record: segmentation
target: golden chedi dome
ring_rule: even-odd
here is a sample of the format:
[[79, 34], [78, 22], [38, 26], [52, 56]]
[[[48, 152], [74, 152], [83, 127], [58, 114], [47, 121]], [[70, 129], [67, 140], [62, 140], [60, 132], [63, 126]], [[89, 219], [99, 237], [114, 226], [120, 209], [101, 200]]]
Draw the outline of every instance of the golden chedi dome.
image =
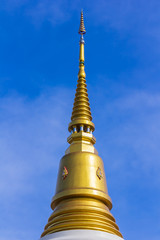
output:
[[[41, 237], [42, 238], [45, 236], [61, 231], [78, 230], [82, 229], [102, 231], [108, 233], [118, 236], [122, 239], [122, 236], [116, 223], [114, 218], [110, 212], [112, 205], [111, 199], [108, 194], [104, 167], [102, 159], [98, 155], [98, 153], [94, 147], [96, 140], [93, 134], [95, 128], [93, 123], [91, 114], [86, 82], [86, 76], [84, 68], [84, 40], [83, 36], [86, 32], [84, 25], [83, 12], [81, 12], [81, 19], [79, 31], [80, 37], [79, 71], [78, 76], [78, 80], [74, 103], [71, 119], [68, 129], [71, 134], [70, 135], [67, 140], [70, 145], [64, 155], [60, 162], [59, 170], [55, 195], [52, 199], [51, 206], [53, 212], [49, 218]], [[113, 239], [119, 239], [118, 237]]]

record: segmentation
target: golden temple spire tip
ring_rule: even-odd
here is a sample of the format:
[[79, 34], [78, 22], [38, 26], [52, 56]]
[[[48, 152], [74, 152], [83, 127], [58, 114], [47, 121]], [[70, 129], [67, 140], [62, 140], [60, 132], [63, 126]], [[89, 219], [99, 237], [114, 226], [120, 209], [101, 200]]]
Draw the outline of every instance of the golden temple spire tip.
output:
[[73, 133], [83, 131], [81, 132], [91, 133], [94, 131], [95, 127], [92, 121], [92, 119], [89, 101], [87, 89], [85, 69], [84, 62], [85, 61], [84, 54], [84, 46], [85, 42], [84, 41], [83, 36], [86, 32], [84, 24], [83, 11], [82, 9], [81, 11], [81, 17], [80, 21], [79, 34], [81, 35], [80, 39], [79, 60], [79, 66], [78, 79], [76, 92], [74, 102], [72, 114], [71, 119], [71, 121], [68, 128], [69, 132]]
[[81, 9], [81, 14], [80, 25], [78, 33], [82, 35], [86, 33], [85, 27], [84, 24], [83, 9]]

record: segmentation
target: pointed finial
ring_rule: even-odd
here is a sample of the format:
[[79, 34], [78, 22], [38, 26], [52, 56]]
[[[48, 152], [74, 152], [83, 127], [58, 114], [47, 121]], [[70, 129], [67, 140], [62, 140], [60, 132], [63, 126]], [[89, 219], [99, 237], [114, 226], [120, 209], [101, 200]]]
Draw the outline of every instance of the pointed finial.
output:
[[[71, 120], [68, 130], [74, 133], [78, 131], [87, 132], [91, 134], [94, 131], [95, 127], [92, 121], [92, 119], [89, 101], [87, 90], [87, 86], [85, 76], [86, 78], [84, 60], [85, 60], [84, 55], [84, 46], [85, 42], [84, 41], [83, 36], [86, 32], [84, 25], [83, 14], [83, 10], [81, 10], [81, 19], [80, 23], [79, 34], [81, 35], [80, 40], [79, 59], [79, 63], [78, 82], [75, 96]], [[95, 142], [95, 137], [94, 139], [94, 144]], [[70, 139], [68, 141], [70, 144]]]
[[82, 35], [86, 33], [86, 32], [84, 24], [83, 11], [82, 9], [81, 12], [81, 18], [80, 23], [79, 32], [78, 33]]

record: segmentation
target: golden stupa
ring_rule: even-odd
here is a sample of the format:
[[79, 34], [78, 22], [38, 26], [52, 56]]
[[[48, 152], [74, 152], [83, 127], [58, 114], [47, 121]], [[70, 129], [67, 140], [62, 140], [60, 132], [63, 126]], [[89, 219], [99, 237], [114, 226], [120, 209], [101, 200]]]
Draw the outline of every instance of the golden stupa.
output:
[[98, 155], [98, 153], [94, 147], [96, 140], [93, 134], [95, 127], [93, 123], [91, 114], [86, 82], [86, 76], [84, 68], [84, 41], [83, 36], [86, 32], [84, 25], [83, 12], [81, 12], [81, 19], [79, 31], [80, 37], [79, 71], [78, 76], [78, 82], [74, 102], [73, 110], [70, 123], [68, 129], [71, 134], [67, 140], [70, 145], [66, 151], [65, 154], [61, 160], [59, 170], [55, 195], [52, 199], [51, 206], [53, 212], [49, 218], [41, 237], [42, 238], [47, 235], [62, 231], [86, 229], [101, 231], [118, 236], [122, 239], [122, 236], [117, 225], [116, 225], [115, 220], [110, 211], [112, 207], [112, 202], [109, 196], [107, 187], [103, 161]]

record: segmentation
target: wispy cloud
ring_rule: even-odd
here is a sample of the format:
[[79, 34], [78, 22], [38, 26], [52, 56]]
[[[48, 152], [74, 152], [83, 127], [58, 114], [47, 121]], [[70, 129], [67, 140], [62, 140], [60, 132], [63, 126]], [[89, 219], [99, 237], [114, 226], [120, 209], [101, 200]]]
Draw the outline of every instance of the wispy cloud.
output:
[[[54, 88], [49, 91], [47, 91], [35, 99], [30, 100], [15, 94], [1, 98], [0, 105], [0, 164], [1, 168], [0, 181], [0, 210], [3, 221], [1, 221], [1, 235], [0, 239], [6, 240], [11, 238], [18, 240], [32, 238], [38, 238], [43, 228], [49, 214], [43, 218], [41, 216], [37, 223], [36, 218], [39, 213], [44, 211], [44, 208], [49, 209], [49, 205], [54, 192], [55, 187], [59, 161], [68, 145], [66, 139], [68, 135], [67, 130], [67, 124], [69, 121], [71, 111], [70, 96], [70, 89]], [[40, 210], [39, 207], [46, 197], [48, 204]], [[34, 229], [38, 227], [37, 226], [42, 228], [38, 232]], [[29, 230], [25, 228], [26, 224], [30, 225]], [[50, 196], [47, 191], [52, 191]], [[38, 206], [35, 204], [38, 200]]]
[[[64, 134], [66, 135], [67, 124], [69, 117], [68, 112], [70, 104], [69, 103], [70, 99], [68, 97], [69, 90], [65, 89], [65, 92], [62, 88], [61, 90], [55, 88], [50, 96], [42, 95], [34, 101], [28, 101], [27, 99], [16, 96], [12, 96], [1, 99], [0, 108], [0, 133], [0, 158], [1, 164], [0, 187], [1, 200], [5, 198], [12, 197], [34, 190], [34, 186], [32, 180], [33, 176], [42, 174], [50, 168], [58, 165], [58, 160], [54, 160], [58, 155], [58, 150], [62, 145], [66, 146]], [[65, 97], [65, 101], [61, 100]]]
[[[100, 128], [97, 134], [101, 144], [97, 143], [102, 151], [103, 156], [109, 164], [112, 170], [110, 171], [116, 171], [120, 178], [124, 177], [123, 173], [125, 172], [125, 178], [131, 178], [131, 181], [134, 180], [135, 176], [143, 172], [145, 178], [153, 176], [152, 179], [152, 183], [159, 184], [160, 179], [159, 174], [160, 164], [159, 159], [160, 151], [159, 147], [160, 135], [160, 93], [151, 93], [147, 91], [135, 90], [128, 90], [127, 88], [125, 94], [123, 91], [123, 96], [118, 96], [113, 99], [107, 99], [105, 91], [101, 89], [99, 94], [97, 91], [99, 101], [95, 103], [98, 110], [95, 114], [98, 118], [95, 125], [99, 128], [104, 125], [105, 134], [101, 134]], [[138, 167], [140, 171], [136, 172]]]

